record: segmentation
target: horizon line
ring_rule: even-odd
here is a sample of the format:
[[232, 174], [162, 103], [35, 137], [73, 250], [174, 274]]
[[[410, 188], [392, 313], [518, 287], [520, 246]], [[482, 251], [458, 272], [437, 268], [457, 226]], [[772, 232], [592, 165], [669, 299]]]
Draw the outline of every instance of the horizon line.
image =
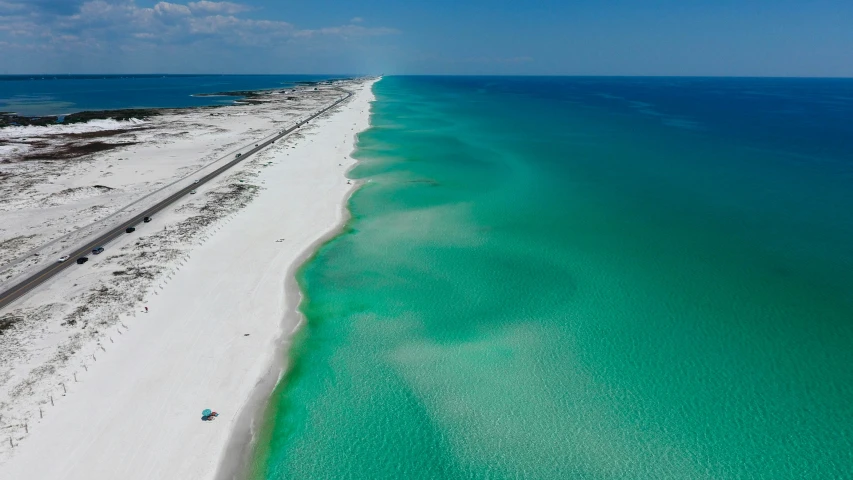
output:
[[2, 73], [0, 77], [21, 76], [62, 76], [66, 77], [77, 76], [218, 76], [323, 76], [358, 77], [370, 76], [427, 77], [533, 77], [614, 78], [724, 78], [779, 79], [853, 79], [853, 76], [819, 76], [797, 75], [719, 75], [715, 74], [695, 75], [667, 74], [538, 74], [534, 73], [498, 74], [485, 73], [481, 74], [464, 73], [460, 74], [430, 73], [405, 74], [363, 73], [354, 74], [350, 73], [166, 73], [162, 72], [142, 73], [118, 73], [91, 72], [87, 73]]

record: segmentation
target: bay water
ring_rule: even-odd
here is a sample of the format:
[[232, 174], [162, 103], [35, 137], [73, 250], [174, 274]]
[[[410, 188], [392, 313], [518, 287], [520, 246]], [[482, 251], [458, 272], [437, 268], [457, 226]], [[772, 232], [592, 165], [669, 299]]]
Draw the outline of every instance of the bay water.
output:
[[39, 116], [60, 115], [93, 110], [110, 110], [136, 108], [173, 108], [211, 106], [229, 104], [239, 97], [229, 96], [198, 96], [202, 94], [293, 87], [299, 82], [313, 82], [343, 77], [326, 75], [174, 75], [138, 74], [134, 75], [0, 75], [0, 112], [13, 113], [23, 116]]

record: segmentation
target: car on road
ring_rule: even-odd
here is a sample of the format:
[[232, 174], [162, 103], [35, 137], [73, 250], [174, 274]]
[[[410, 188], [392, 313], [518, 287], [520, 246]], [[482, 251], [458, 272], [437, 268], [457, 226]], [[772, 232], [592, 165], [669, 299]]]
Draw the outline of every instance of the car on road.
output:
[[152, 217], [146, 216], [145, 218], [144, 216], [143, 222], [146, 223], [150, 222], [152, 219]]
[[237, 153], [235, 157], [236, 158], [238, 158], [242, 156], [242, 153]]
[[197, 184], [201, 181], [198, 179], [197, 179], [193, 182], [193, 184]]
[[68, 255], [63, 255], [65, 256], [61, 256], [58, 260], [58, 263], [62, 263], [69, 259], [71, 257]]
[[101, 253], [105, 250], [104, 247], [100, 246], [98, 247], [97, 247], [92, 250], [92, 254], [96, 255]]
[[195, 190], [193, 190], [189, 193], [191, 194], [195, 194], [198, 192]]
[[82, 264], [86, 263], [89, 259], [86, 257], [81, 257], [77, 259], [76, 263], [78, 264]]
[[135, 231], [135, 227], [129, 227], [125, 229], [126, 233], [131, 233]]

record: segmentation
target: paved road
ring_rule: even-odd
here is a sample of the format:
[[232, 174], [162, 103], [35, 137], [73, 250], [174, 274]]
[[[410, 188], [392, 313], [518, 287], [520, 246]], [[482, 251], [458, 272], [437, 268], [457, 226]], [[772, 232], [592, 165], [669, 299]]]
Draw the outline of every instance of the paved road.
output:
[[278, 135], [260, 144], [247, 152], [199, 179], [197, 183], [193, 183], [130, 219], [126, 220], [101, 236], [70, 254], [70, 258], [62, 263], [54, 263], [28, 278], [0, 293], [0, 309], [4, 308], [50, 278], [69, 266], [76, 265], [76, 261], [79, 257], [86, 256], [97, 246], [101, 246], [118, 237], [125, 234], [127, 228], [138, 224], [143, 221], [144, 217], [151, 216], [179, 200], [193, 190], [213, 179], [222, 173], [276, 141], [294, 131], [306, 123], [333, 108], [351, 96], [351, 92], [346, 92], [346, 96], [290, 128], [283, 131]]

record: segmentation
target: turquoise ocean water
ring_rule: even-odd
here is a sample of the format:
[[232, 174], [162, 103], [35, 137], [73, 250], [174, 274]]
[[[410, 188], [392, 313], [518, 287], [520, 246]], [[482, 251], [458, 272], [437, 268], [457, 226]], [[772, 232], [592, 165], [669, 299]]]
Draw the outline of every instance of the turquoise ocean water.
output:
[[853, 80], [769, 79], [387, 77], [376, 85], [370, 129], [360, 135], [356, 155], [361, 163], [350, 176], [369, 182], [351, 198], [352, 219], [344, 233], [320, 249], [299, 273], [308, 321], [290, 352], [292, 367], [272, 397], [249, 476], [256, 479], [422, 478], [427, 479], [742, 479], [853, 478]]

